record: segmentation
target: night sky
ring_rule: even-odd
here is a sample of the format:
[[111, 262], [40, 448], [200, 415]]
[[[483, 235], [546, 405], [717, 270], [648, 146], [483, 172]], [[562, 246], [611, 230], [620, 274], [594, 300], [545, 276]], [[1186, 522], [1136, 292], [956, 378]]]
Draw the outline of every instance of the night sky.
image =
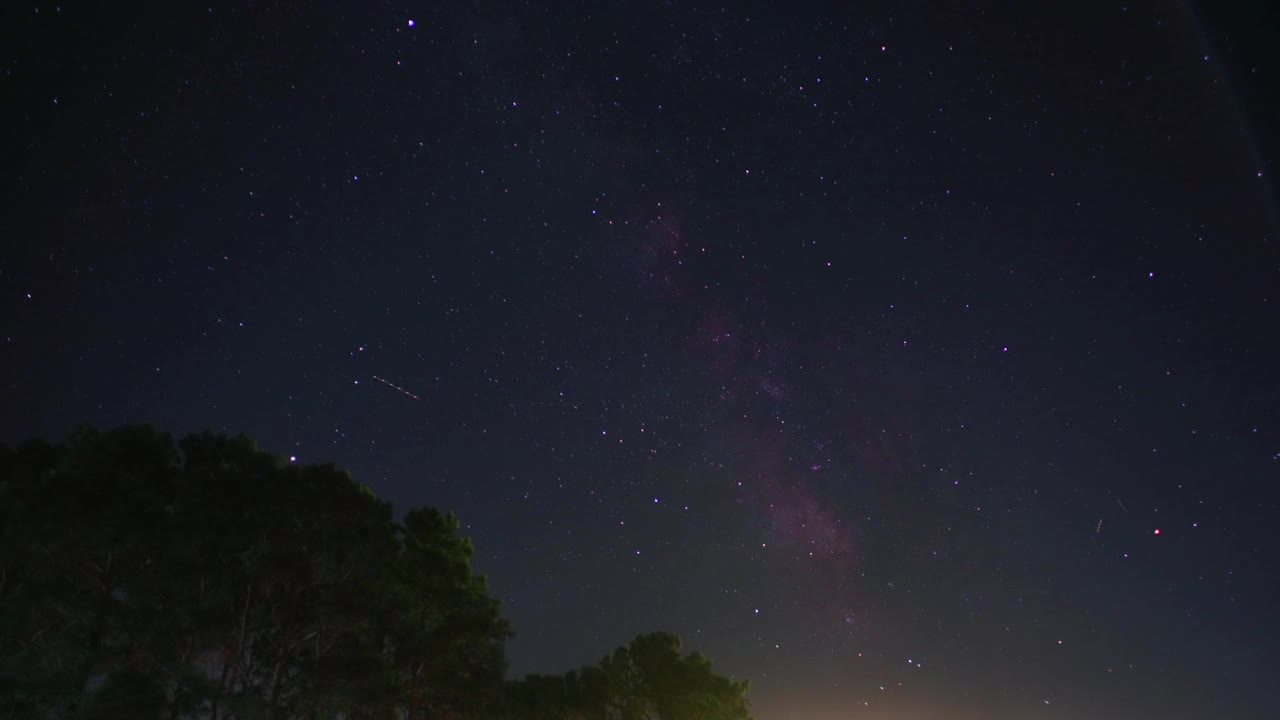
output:
[[512, 676], [588, 664], [641, 631], [671, 630], [729, 674], [749, 678], [758, 720], [1273, 717], [1280, 700], [1280, 542], [1280, 219], [1276, 199], [1277, 11], [1240, 9], [1213, 18], [1182, 2], [1025, 3], [999, 9], [967, 3], [513, 3], [487, 1], [434, 3], [126, 4], [14, 6], [3, 11], [4, 239], [0, 260], [0, 440], [64, 436], [77, 421], [249, 434], [272, 453], [342, 466], [400, 509], [426, 504], [457, 512], [517, 634], [508, 646]]

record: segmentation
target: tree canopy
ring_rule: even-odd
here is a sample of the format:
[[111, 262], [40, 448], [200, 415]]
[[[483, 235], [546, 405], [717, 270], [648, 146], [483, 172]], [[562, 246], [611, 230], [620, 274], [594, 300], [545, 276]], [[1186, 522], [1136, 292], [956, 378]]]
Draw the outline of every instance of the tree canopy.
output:
[[663, 633], [640, 636], [592, 668], [505, 683], [504, 641], [512, 634], [484, 580], [471, 569], [473, 549], [455, 517], [427, 507], [410, 510], [397, 520], [390, 505], [332, 465], [298, 465], [261, 451], [248, 438], [202, 433], [176, 440], [146, 425], [99, 431], [85, 425], [59, 445], [32, 440], [15, 449], [0, 445], [0, 717], [250, 720], [352, 720], [452, 718], [651, 720], [746, 720], [747, 684], [716, 675], [701, 654], [682, 655], [679, 638]]
[[0, 454], [0, 715], [16, 717], [319, 718], [440, 717], [480, 711], [500, 696], [505, 668], [503, 645], [510, 632], [483, 580], [471, 571], [472, 545], [460, 536], [458, 520], [429, 508], [412, 510], [395, 523], [390, 506], [332, 466], [296, 466], [259, 450], [248, 440], [204, 433], [187, 437], [179, 443], [147, 426], [104, 432], [82, 427], [58, 447], [37, 441]]
[[602, 659], [599, 664], [558, 676], [534, 675], [512, 683], [507, 694], [512, 717], [534, 720], [574, 720], [592, 718], [607, 720], [748, 720], [748, 681], [736, 681], [713, 673], [709, 659], [698, 653], [681, 655], [681, 641], [673, 634], [659, 632], [639, 636]]

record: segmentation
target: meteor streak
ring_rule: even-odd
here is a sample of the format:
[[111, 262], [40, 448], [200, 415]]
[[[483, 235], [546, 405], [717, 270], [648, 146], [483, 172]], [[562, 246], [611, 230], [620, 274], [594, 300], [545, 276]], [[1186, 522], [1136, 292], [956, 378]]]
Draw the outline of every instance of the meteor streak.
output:
[[375, 375], [371, 378], [415, 400], [420, 400], [420, 397], [412, 393], [397, 385]]

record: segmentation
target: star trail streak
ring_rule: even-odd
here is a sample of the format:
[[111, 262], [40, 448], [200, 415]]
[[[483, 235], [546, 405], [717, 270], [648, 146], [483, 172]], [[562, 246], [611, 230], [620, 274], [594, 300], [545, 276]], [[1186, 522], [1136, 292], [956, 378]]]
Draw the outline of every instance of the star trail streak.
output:
[[420, 400], [420, 397], [413, 393], [393, 383], [378, 376], [375, 375], [371, 378], [385, 385], [406, 396], [415, 400]]

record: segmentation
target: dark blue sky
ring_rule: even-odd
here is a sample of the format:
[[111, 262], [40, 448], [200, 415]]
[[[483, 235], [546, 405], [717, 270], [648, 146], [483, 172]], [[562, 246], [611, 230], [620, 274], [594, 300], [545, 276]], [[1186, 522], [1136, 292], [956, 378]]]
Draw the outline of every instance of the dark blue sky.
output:
[[61, 437], [76, 421], [245, 432], [274, 453], [341, 465], [401, 509], [429, 503], [459, 513], [517, 635], [508, 648], [513, 672], [558, 671], [593, 661], [642, 630], [669, 629], [732, 675], [751, 678], [757, 718], [1263, 718], [1277, 703], [1276, 477], [1280, 476], [1280, 232], [1275, 195], [1275, 11], [1248, 7], [1203, 17], [1185, 3], [1085, 3], [1053, 8], [954, 3], [785, 4], [368, 2], [132, 9], [37, 4], [9, 12], [3, 79], [9, 219], [0, 266], [0, 438]]

